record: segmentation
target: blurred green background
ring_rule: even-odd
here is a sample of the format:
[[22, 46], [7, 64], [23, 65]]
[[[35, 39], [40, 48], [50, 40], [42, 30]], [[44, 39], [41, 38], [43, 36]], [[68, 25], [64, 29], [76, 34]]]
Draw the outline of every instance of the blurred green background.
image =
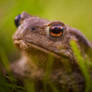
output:
[[[13, 34], [16, 30], [16, 28], [14, 24], [14, 18], [19, 14], [24, 11], [28, 12], [30, 14], [38, 16], [51, 20], [58, 20], [62, 21], [67, 24], [80, 30], [85, 34], [88, 39], [92, 41], [92, 0], [0, 0], [0, 52], [2, 51], [9, 59], [9, 60], [13, 60], [13, 57], [16, 56], [17, 52], [13, 44], [12, 37]], [[0, 53], [0, 57], [2, 56], [1, 53]]]

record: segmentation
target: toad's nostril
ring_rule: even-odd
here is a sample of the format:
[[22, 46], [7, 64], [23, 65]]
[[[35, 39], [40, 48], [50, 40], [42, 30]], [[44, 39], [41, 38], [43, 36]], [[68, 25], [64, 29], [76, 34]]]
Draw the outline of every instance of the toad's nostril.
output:
[[17, 15], [19, 16], [16, 16], [15, 20], [15, 24], [17, 28], [20, 24], [21, 15]]

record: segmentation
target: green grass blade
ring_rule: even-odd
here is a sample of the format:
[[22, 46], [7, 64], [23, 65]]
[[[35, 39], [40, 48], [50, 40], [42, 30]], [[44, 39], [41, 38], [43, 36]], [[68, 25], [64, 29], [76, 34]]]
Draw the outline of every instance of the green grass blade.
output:
[[70, 43], [75, 56], [77, 60], [77, 62], [84, 76], [86, 84], [86, 87], [85, 92], [89, 92], [91, 86], [89, 85], [91, 85], [91, 81], [90, 76], [88, 72], [88, 70], [86, 66], [84, 61], [85, 61], [82, 56], [78, 47], [75, 41], [71, 41]]

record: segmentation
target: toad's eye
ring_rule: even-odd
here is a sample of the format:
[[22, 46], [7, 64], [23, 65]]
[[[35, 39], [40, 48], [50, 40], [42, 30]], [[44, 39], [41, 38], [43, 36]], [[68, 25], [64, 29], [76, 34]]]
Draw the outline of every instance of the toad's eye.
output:
[[15, 24], [17, 28], [20, 24], [21, 15], [17, 15], [19, 16], [16, 16], [15, 20]]
[[54, 37], [59, 37], [63, 35], [64, 27], [60, 26], [51, 26], [49, 29], [49, 34]]

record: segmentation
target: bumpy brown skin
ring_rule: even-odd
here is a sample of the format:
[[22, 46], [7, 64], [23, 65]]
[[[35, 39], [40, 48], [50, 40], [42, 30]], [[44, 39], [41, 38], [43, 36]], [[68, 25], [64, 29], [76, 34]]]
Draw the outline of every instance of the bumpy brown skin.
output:
[[[16, 32], [13, 37], [14, 43], [20, 50], [22, 54], [22, 55], [21, 59], [11, 65], [12, 70], [17, 77], [22, 79], [26, 77], [26, 78], [30, 78], [37, 81], [42, 81], [46, 73], [46, 66], [49, 64], [50, 60], [48, 60], [48, 54], [52, 55], [54, 59], [52, 69], [48, 79], [49, 80], [53, 83], [56, 84], [59, 89], [63, 89], [64, 88], [68, 91], [74, 90], [73, 89], [73, 85], [77, 85], [77, 86], [80, 91], [84, 89], [82, 88], [85, 86], [80, 86], [84, 84], [84, 79], [78, 67], [74, 56], [69, 43], [71, 40], [75, 40], [78, 44], [79, 48], [80, 48], [83, 55], [84, 56], [91, 48], [92, 50], [92, 45], [85, 37], [81, 32], [75, 29], [70, 27], [59, 21], [53, 21], [51, 22], [47, 20], [39, 18], [39, 17], [32, 16], [24, 12], [21, 14], [20, 25], [19, 27], [18, 27]], [[57, 37], [52, 37], [47, 29], [49, 26], [50, 25], [55, 23], [59, 23], [63, 24], [64, 30], [63, 36]], [[37, 84], [41, 85], [40, 83]], [[43, 89], [38, 89], [41, 90]], [[73, 80], [74, 78], [74, 82]]]

